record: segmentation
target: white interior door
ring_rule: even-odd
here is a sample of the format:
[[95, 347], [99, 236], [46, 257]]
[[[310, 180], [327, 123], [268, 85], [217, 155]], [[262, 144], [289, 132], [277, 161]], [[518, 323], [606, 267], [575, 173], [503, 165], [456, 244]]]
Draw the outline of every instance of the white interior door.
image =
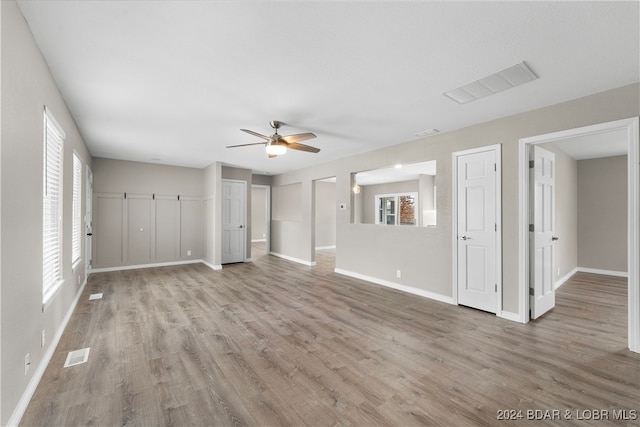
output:
[[93, 215], [92, 209], [93, 193], [93, 177], [91, 169], [87, 166], [86, 173], [86, 190], [85, 213], [85, 226], [86, 230], [85, 253], [85, 278], [88, 275], [92, 267], [92, 247], [93, 225], [92, 217]]
[[222, 264], [243, 262], [245, 258], [245, 248], [246, 236], [245, 232], [246, 206], [246, 182], [242, 181], [237, 181], [223, 180], [222, 185], [222, 255], [221, 260]]
[[464, 305], [493, 313], [497, 312], [498, 290], [498, 267], [497, 196], [497, 150], [491, 149], [487, 151], [476, 152], [457, 156], [456, 172], [457, 180], [457, 292], [458, 303]]
[[533, 168], [531, 168], [532, 177], [531, 181], [533, 187], [530, 193], [533, 197], [530, 227], [531, 260], [530, 269], [530, 300], [531, 318], [535, 319], [555, 307], [555, 295], [553, 274], [554, 242], [558, 238], [554, 236], [555, 224], [555, 154], [534, 145], [532, 151]]

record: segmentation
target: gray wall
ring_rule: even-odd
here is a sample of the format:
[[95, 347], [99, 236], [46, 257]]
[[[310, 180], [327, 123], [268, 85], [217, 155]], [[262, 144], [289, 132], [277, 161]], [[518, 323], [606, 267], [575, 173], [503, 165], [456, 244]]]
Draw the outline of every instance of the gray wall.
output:
[[203, 233], [204, 211], [203, 199], [204, 185], [204, 170], [200, 169], [96, 158], [93, 163], [94, 181], [94, 223], [93, 256], [95, 269], [202, 259], [203, 255]]
[[578, 267], [627, 272], [627, 241], [628, 237], [627, 224], [627, 156], [620, 156], [578, 161], [577, 169], [578, 185], [578, 214], [577, 218], [578, 238]]
[[315, 248], [335, 247], [336, 243], [336, 186], [335, 182], [316, 181], [315, 219]]
[[267, 223], [266, 225], [267, 217], [267, 187], [259, 187], [253, 186], [251, 189], [251, 199], [252, 197], [251, 206], [251, 241], [261, 241], [266, 239], [267, 231]]
[[362, 210], [357, 216], [361, 221], [353, 221], [357, 223], [375, 224], [376, 209], [375, 202], [375, 196], [377, 195], [398, 193], [419, 192], [419, 180], [413, 180], [409, 181], [406, 181], [382, 184], [370, 185], [361, 186], [361, 191], [358, 195], [354, 195], [355, 203], [361, 202], [360, 208]]
[[560, 239], [555, 243], [554, 260], [556, 270], [553, 274], [556, 282], [575, 270], [578, 265], [577, 225], [578, 203], [577, 161], [552, 143], [541, 144], [542, 148], [555, 153], [556, 167], [555, 192], [555, 234]]
[[[0, 5], [1, 57], [1, 151], [1, 246], [0, 333], [1, 337], [0, 362], [0, 424], [6, 425], [47, 351], [53, 351], [52, 343], [85, 280], [85, 241], [82, 242], [82, 262], [73, 270], [71, 264], [72, 158], [74, 150], [80, 157], [84, 166], [91, 166], [91, 158], [69, 111], [15, 1], [1, 1]], [[64, 284], [43, 313], [42, 273], [43, 121], [43, 112], [45, 105], [51, 111], [66, 133], [63, 158], [63, 239], [62, 272]], [[30, 353], [31, 367], [29, 373], [24, 376], [24, 361], [26, 353]], [[42, 329], [48, 338], [45, 347], [40, 346]], [[83, 213], [86, 205], [84, 193], [86, 182], [83, 178]]]
[[221, 217], [221, 205], [220, 198], [216, 196], [221, 195], [222, 169], [222, 163], [215, 162], [204, 169], [204, 205], [204, 224], [203, 228], [204, 234], [204, 255], [203, 259], [210, 267], [217, 268], [221, 268], [221, 237], [220, 224], [215, 220]]
[[[640, 114], [639, 84], [633, 84], [562, 103], [410, 142], [302, 170], [274, 176], [273, 185], [280, 186], [298, 182], [302, 184], [303, 222], [312, 217], [309, 181], [330, 176], [337, 176], [337, 202], [347, 204], [347, 209], [338, 211], [336, 267], [345, 270], [450, 297], [452, 293], [452, 153], [456, 151], [502, 143], [503, 301], [503, 310], [518, 315], [519, 292], [518, 281], [519, 220], [520, 216], [518, 198], [518, 140], [522, 138], [636, 116]], [[438, 172], [434, 183], [438, 190], [437, 202], [438, 226], [434, 228], [412, 227], [378, 227], [372, 224], [350, 224], [351, 194], [351, 172], [388, 167], [397, 163], [414, 162], [424, 160], [437, 160]], [[283, 243], [293, 239], [301, 240], [313, 234], [312, 224], [302, 224], [302, 228], [290, 236], [283, 232], [278, 237]], [[307, 244], [291, 245], [286, 255], [305, 260], [312, 259]], [[402, 270], [402, 279], [397, 279], [394, 272], [398, 269]]]

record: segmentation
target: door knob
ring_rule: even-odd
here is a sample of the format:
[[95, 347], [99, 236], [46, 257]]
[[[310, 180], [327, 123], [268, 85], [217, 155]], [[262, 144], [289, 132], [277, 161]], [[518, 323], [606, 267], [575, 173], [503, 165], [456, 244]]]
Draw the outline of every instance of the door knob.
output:
[[469, 240], [472, 238], [465, 236], [460, 236], [459, 239], [462, 240]]
[[559, 240], [559, 237], [555, 236], [552, 236], [552, 241], [556, 241]]
[[92, 236], [93, 233], [87, 233], [86, 235], [88, 236]]
[[242, 229], [243, 227], [243, 225], [241, 225], [238, 227]]

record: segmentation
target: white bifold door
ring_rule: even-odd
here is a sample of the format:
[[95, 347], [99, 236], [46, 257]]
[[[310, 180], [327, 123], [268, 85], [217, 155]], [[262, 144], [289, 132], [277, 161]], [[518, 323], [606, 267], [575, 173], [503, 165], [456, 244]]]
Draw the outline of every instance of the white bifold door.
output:
[[500, 260], [498, 236], [499, 183], [497, 177], [499, 150], [492, 148], [485, 151], [476, 151], [466, 154], [456, 153], [456, 208], [457, 234], [456, 238], [457, 270], [457, 303], [493, 313], [497, 313], [499, 270]]
[[535, 319], [555, 307], [554, 273], [554, 242], [559, 239], [554, 236], [555, 222], [555, 154], [549, 151], [533, 145], [530, 161], [531, 185], [530, 194], [531, 198], [530, 239], [530, 306], [531, 318]]
[[221, 262], [225, 264], [245, 261], [246, 223], [246, 181], [223, 180], [222, 185], [222, 251]]

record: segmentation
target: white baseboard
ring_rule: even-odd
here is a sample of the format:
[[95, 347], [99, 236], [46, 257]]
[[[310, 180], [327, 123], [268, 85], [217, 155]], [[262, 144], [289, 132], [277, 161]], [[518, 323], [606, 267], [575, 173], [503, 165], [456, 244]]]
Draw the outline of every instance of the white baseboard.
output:
[[297, 258], [282, 254], [274, 252], [269, 252], [269, 254], [280, 258], [298, 263], [308, 266], [315, 266], [317, 262], [313, 261], [313, 262]]
[[334, 268], [334, 272], [336, 273], [366, 281], [412, 294], [453, 305], [453, 298], [414, 287], [404, 285], [378, 278], [338, 268]]
[[332, 245], [334, 246], [327, 246], [315, 247], [315, 250], [323, 250], [336, 249], [336, 245]]
[[119, 266], [115, 267], [101, 268], [95, 268], [91, 270], [91, 273], [96, 273], [118, 271], [137, 269], [153, 268], [157, 267], [170, 266], [191, 264], [200, 263], [204, 263], [204, 261], [200, 259], [194, 259], [192, 260], [178, 261], [157, 263], [136, 265]]
[[499, 315], [498, 316], [506, 320], [512, 321], [520, 323], [526, 323], [522, 317], [518, 313], [514, 313], [506, 311], [501, 311]]
[[218, 270], [222, 270], [222, 265], [216, 265], [212, 264], [207, 261], [203, 259], [201, 260], [199, 260], [199, 261], [211, 269], [216, 271]]
[[51, 359], [67, 325], [75, 309], [85, 287], [87, 283], [87, 276], [77, 293], [62, 321], [55, 333], [34, 373], [11, 416], [7, 422], [7, 426], [17, 426], [20, 422], [25, 412], [30, 401], [34, 394]]
[[579, 272], [583, 272], [588, 273], [605, 275], [621, 277], [628, 277], [628, 272], [618, 271], [599, 269], [588, 268], [582, 267], [578, 267], [577, 270]]
[[554, 285], [554, 290], [556, 290], [559, 288], [569, 279], [578, 271], [578, 268], [576, 267], [564, 276], [556, 281]]

